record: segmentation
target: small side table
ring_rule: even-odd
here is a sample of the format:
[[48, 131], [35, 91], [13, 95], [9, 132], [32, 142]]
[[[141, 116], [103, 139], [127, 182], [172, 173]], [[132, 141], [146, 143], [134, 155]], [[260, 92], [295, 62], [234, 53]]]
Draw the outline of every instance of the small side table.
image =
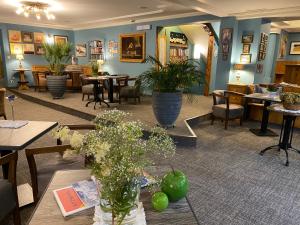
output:
[[283, 114], [283, 119], [280, 136], [279, 141], [280, 142], [276, 145], [270, 146], [266, 148], [260, 152], [260, 155], [262, 155], [267, 151], [274, 148], [278, 149], [279, 152], [281, 149], [285, 151], [286, 157], [286, 161], [285, 165], [289, 167], [288, 150], [293, 150], [299, 153], [300, 155], [300, 150], [293, 148], [292, 145], [294, 126], [294, 124], [297, 117], [300, 116], [300, 110], [298, 111], [286, 110], [281, 104], [277, 104], [269, 107], [268, 106], [268, 110], [278, 112]]
[[25, 76], [25, 71], [31, 71], [28, 69], [23, 68], [20, 68], [12, 70], [15, 71], [19, 73], [19, 79], [18, 83], [19, 85], [18, 89], [21, 90], [27, 90], [29, 89], [28, 85], [28, 81], [26, 81]]

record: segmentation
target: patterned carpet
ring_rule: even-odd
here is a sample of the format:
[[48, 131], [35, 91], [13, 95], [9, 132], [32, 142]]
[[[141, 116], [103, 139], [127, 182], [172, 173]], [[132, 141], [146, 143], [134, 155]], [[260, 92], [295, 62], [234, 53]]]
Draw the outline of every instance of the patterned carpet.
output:
[[[216, 121], [214, 127], [205, 122], [195, 129], [199, 139], [197, 148], [185, 149], [179, 148], [176, 155], [171, 161], [174, 167], [185, 172], [190, 179], [190, 189], [188, 197], [201, 225], [300, 225], [300, 155], [290, 152], [290, 167], [283, 166], [285, 160], [285, 155], [272, 150], [261, 156], [257, 153], [262, 149], [278, 142], [278, 137], [258, 137], [249, 132], [249, 128], [258, 127], [258, 123], [245, 123], [243, 127], [238, 126], [237, 123], [231, 122], [228, 131], [224, 131], [222, 122]], [[16, 104], [17, 118], [32, 120], [54, 120], [63, 123], [82, 123], [86, 121], [20, 99]], [[82, 161], [62, 159], [59, 155], [45, 155], [38, 158], [37, 164], [39, 169], [41, 189], [45, 188], [55, 169], [68, 168], [77, 168], [82, 166]], [[23, 152], [21, 152], [18, 165], [18, 183], [30, 182], [27, 163]], [[30, 146], [43, 146], [55, 144], [54, 140], [50, 136], [46, 135]], [[31, 206], [22, 209], [22, 223], [26, 225], [35, 207]], [[294, 142], [294, 147], [300, 148], [300, 132], [296, 131]], [[12, 225], [11, 221], [4, 221], [3, 225]], [[278, 133], [278, 127], [272, 127]]]

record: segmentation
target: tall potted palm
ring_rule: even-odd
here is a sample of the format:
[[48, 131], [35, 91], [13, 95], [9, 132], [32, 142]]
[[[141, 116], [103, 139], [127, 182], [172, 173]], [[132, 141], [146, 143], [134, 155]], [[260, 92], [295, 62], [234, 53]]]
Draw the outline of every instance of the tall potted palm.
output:
[[54, 99], [58, 98], [62, 98], [65, 92], [66, 88], [66, 83], [67, 77], [63, 74], [64, 68], [64, 64], [68, 62], [70, 60], [71, 56], [70, 54], [72, 50], [72, 44], [68, 43], [56, 43], [52, 44], [44, 44], [45, 53], [44, 57], [49, 64], [50, 75], [47, 76], [47, 84], [49, 91]]
[[191, 59], [177, 62], [170, 62], [169, 64], [163, 65], [159, 60], [149, 55], [145, 62], [150, 62], [153, 66], [139, 76], [142, 88], [147, 89], [152, 91], [152, 105], [154, 114], [159, 124], [163, 127], [168, 128], [173, 127], [176, 120], [180, 112], [182, 104], [182, 94], [187, 93], [191, 101], [191, 88], [205, 83], [205, 78], [203, 73], [200, 69], [200, 62]]

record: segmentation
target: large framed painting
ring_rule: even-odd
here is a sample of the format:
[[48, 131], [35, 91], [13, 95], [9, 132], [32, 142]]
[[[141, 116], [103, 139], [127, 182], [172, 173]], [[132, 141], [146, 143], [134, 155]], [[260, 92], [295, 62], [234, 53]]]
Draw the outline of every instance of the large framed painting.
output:
[[8, 34], [9, 42], [13, 42], [18, 43], [22, 42], [21, 33], [21, 31], [13, 30], [8, 30]]
[[13, 55], [23, 54], [23, 45], [18, 43], [10, 43], [10, 53]]
[[64, 44], [68, 42], [68, 37], [66, 36], [54, 35], [54, 43], [60, 43]]
[[38, 32], [34, 32], [34, 43], [39, 44], [41, 44], [45, 42], [45, 37], [44, 33]]
[[76, 57], [86, 57], [87, 55], [87, 49], [86, 44], [76, 44], [75, 51], [76, 49]]
[[22, 41], [25, 43], [32, 43], [34, 39], [33, 34], [32, 32], [26, 32], [22, 31], [21, 35], [22, 33]]
[[300, 41], [293, 41], [295, 42], [291, 42], [290, 49], [290, 53], [288, 54], [293, 55], [300, 55]]
[[32, 54], [30, 55], [35, 54], [35, 49], [34, 44], [23, 44], [23, 54]]
[[137, 62], [142, 63], [145, 59], [145, 33], [135, 33], [133, 34], [121, 34], [120, 37], [120, 61], [123, 62]]

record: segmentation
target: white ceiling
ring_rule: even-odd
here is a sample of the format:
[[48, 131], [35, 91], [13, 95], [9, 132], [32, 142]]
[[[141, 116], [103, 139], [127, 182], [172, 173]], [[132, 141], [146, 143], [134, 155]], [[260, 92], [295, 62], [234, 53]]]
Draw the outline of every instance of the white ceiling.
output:
[[58, 0], [31, 0], [34, 1], [42, 1], [58, 3], [61, 9], [55, 12], [56, 17], [56, 21], [49, 21], [43, 18], [39, 22], [33, 17], [24, 19], [24, 16], [15, 14], [16, 7], [12, 4], [22, 0], [0, 0], [0, 22], [23, 24], [39, 26], [43, 26], [70, 29], [81, 29], [126, 24], [133, 22], [144, 22], [154, 20], [169, 18], [176, 18], [194, 15], [211, 14], [218, 16], [235, 16], [239, 19], [257, 18], [266, 17], [298, 17], [300, 14], [300, 0], [253, 0], [249, 1], [243, 0], [149, 0]]

